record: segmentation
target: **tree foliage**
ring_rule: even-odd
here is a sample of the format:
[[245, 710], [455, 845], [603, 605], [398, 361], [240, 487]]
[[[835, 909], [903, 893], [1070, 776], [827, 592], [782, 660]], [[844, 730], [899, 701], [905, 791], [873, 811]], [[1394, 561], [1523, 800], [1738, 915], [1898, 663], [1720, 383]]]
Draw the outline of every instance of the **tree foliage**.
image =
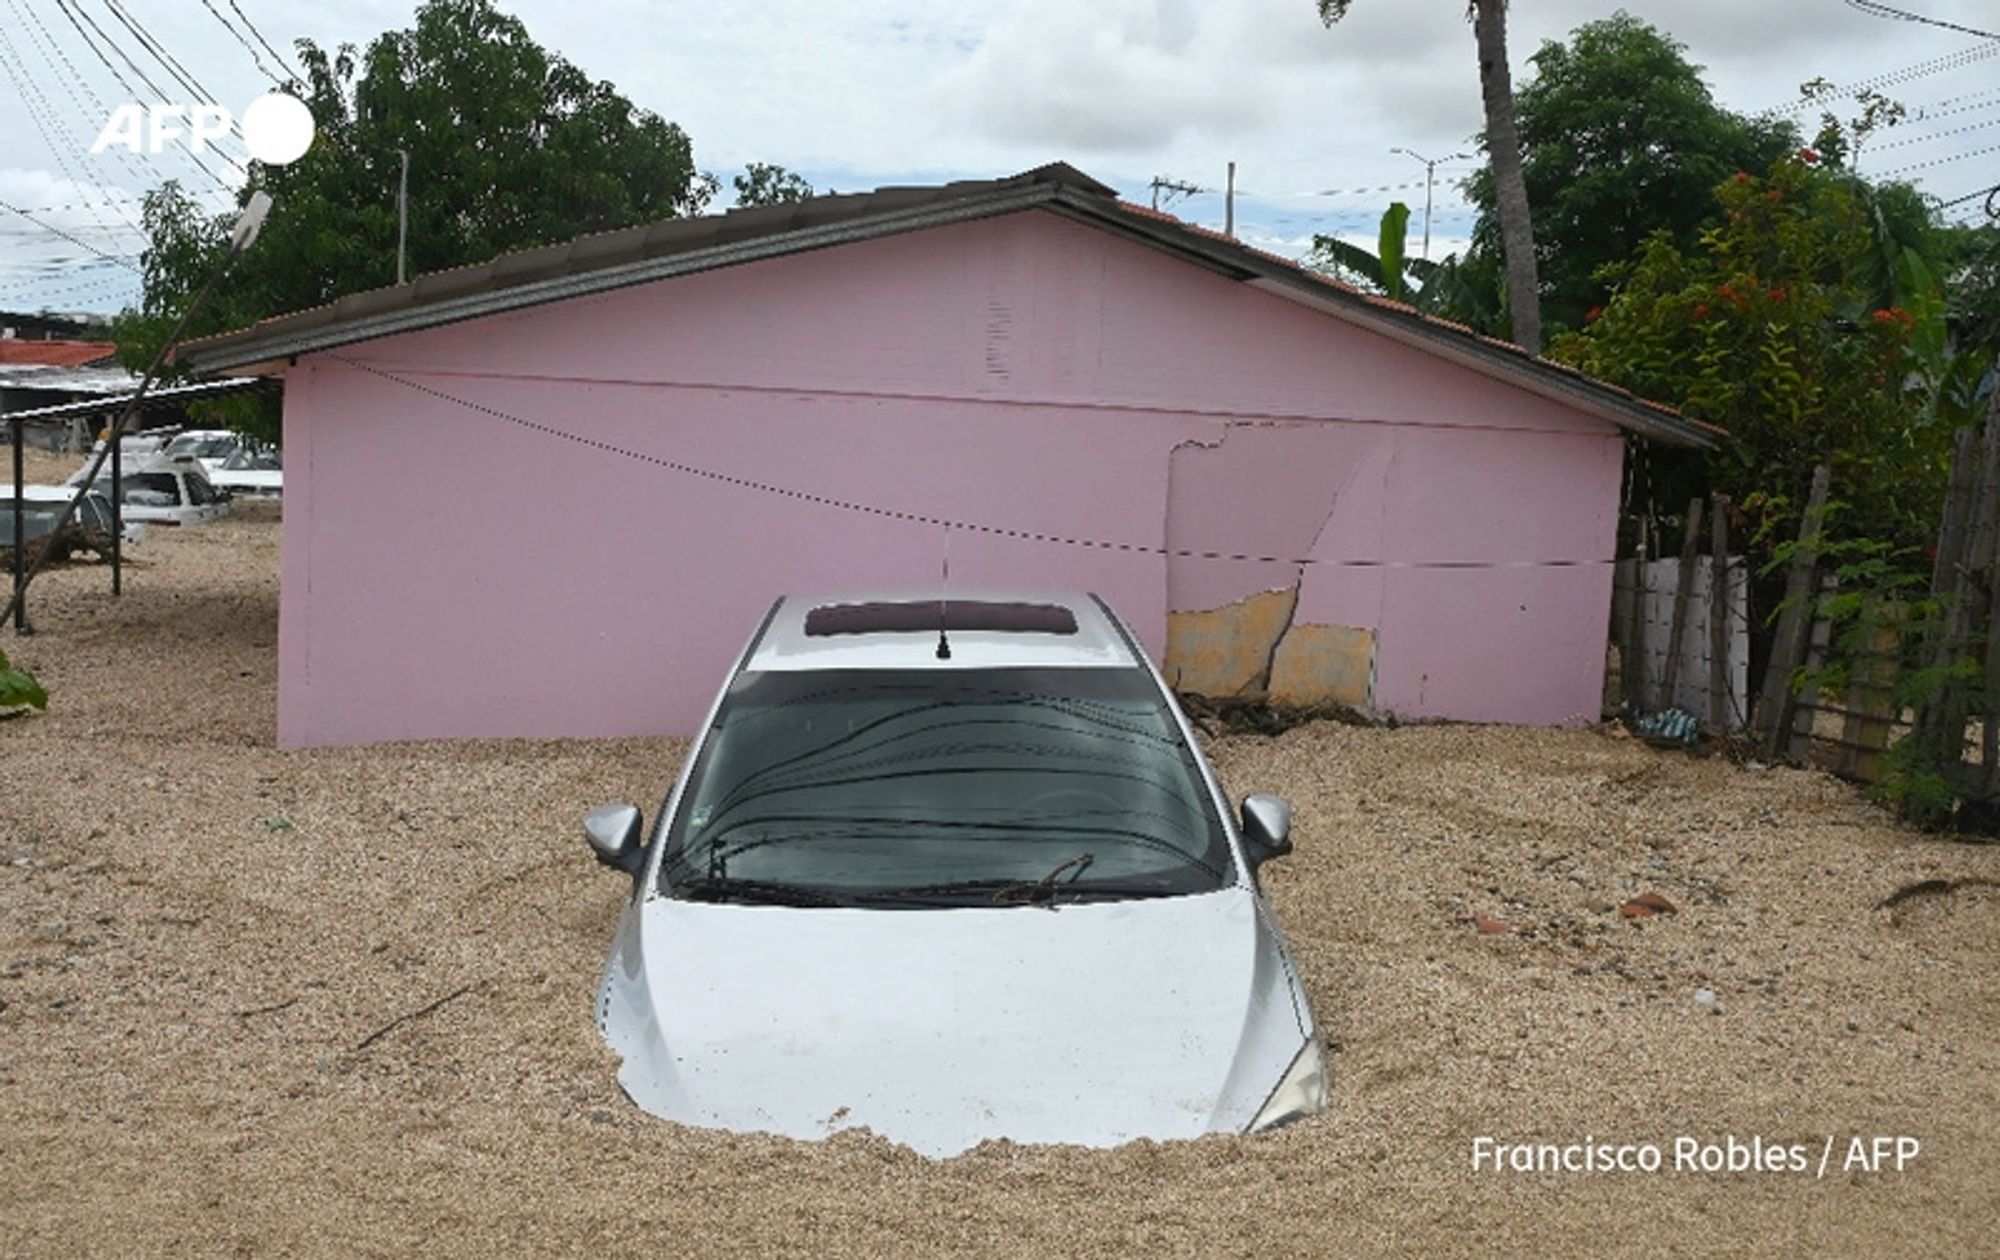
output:
[[732, 183], [738, 207], [759, 206], [797, 202], [815, 195], [811, 184], [801, 176], [779, 165], [752, 162], [747, 164], [743, 173], [734, 177]]
[[[1715, 209], [1709, 190], [1736, 170], [1764, 171], [1781, 154], [1799, 147], [1791, 124], [1741, 116], [1719, 106], [1681, 44], [1623, 11], [1578, 27], [1567, 43], [1547, 42], [1531, 59], [1535, 76], [1515, 93], [1514, 111], [1521, 139], [1527, 197], [1533, 204], [1544, 317], [1552, 328], [1576, 329], [1607, 294], [1598, 270], [1629, 258], [1652, 234], [1663, 231], [1678, 249], [1690, 249]], [[1472, 255], [1491, 255], [1501, 246], [1496, 191], [1490, 170], [1480, 170], [1465, 184], [1469, 198], [1479, 209]]]
[[1952, 419], [1924, 402], [1921, 345], [1943, 315], [1928, 295], [1915, 307], [1877, 305], [1854, 265], [1875, 247], [1868, 207], [1849, 181], [1786, 156], [1762, 179], [1741, 171], [1721, 183], [1714, 196], [1721, 215], [1693, 249], [1682, 250], [1666, 229], [1652, 235], [1629, 264], [1608, 270], [1617, 291], [1586, 329], [1557, 340], [1550, 353], [1582, 370], [1729, 430], [1734, 438], [1699, 468], [1697, 491], [1729, 493], [1741, 503], [1788, 504], [1802, 501], [1814, 464], [1828, 462], [1847, 506], [1847, 527], [1858, 536], [1919, 542], [1934, 523], [1949, 453]]
[[[330, 301], [342, 294], [394, 284], [397, 275], [398, 189], [404, 151], [409, 155], [408, 268], [410, 275], [483, 261], [504, 252], [699, 210], [714, 193], [715, 181], [695, 169], [688, 135], [534, 42], [521, 22], [486, 0], [425, 0], [411, 29], [384, 33], [362, 52], [347, 44], [330, 51], [300, 40], [298, 57], [307, 79], [302, 94], [316, 122], [316, 140], [301, 160], [282, 167], [254, 164], [249, 186], [269, 192], [275, 203], [257, 246], [242, 256], [190, 331], [199, 336]], [[143, 299], [115, 328], [121, 361], [136, 370], [148, 362], [225, 250], [234, 213], [207, 216], [183, 190], [171, 182], [148, 195], [144, 206]], [[212, 408], [240, 425], [270, 432], [240, 403]]]
[[[1542, 320], [1534, 229], [1530, 212], [1531, 201], [1524, 179], [1506, 39], [1507, 0], [1467, 0], [1466, 17], [1473, 24], [1485, 125], [1479, 140], [1491, 163], [1490, 187], [1494, 190], [1497, 254], [1504, 269], [1504, 282], [1488, 286], [1501, 293], [1507, 312], [1507, 335], [1533, 354], [1542, 349]], [[1316, 0], [1319, 17], [1329, 28], [1346, 16], [1352, 0]], [[1453, 265], [1452, 275], [1461, 282], [1471, 278], [1471, 273]]]

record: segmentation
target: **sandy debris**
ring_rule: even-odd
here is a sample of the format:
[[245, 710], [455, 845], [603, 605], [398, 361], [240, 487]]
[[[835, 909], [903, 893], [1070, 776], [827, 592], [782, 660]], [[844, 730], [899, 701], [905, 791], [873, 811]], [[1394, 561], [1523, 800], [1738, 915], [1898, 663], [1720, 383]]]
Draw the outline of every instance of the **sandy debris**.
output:
[[[2000, 1233], [1996, 949], [2000, 852], [1910, 834], [1835, 779], [1667, 755], [1602, 733], [1456, 727], [1365, 730], [1328, 724], [1217, 741], [1216, 760], [1232, 791], [1280, 790], [1298, 805], [1297, 854], [1269, 869], [1269, 884], [1323, 1025], [1337, 1079], [1330, 1113], [1275, 1136], [1090, 1151], [993, 1144], [940, 1164], [863, 1134], [814, 1145], [683, 1129], [642, 1116], [620, 1098], [588, 1009], [624, 886], [586, 858], [576, 819], [607, 798], [657, 803], [684, 747], [674, 739], [405, 745], [285, 753], [274, 749], [277, 511], [256, 506], [215, 527], [157, 532], [135, 551], [125, 597], [113, 604], [101, 567], [53, 572], [33, 592], [37, 636], [0, 642], [49, 686], [52, 711], [0, 729], [0, 1225], [8, 1255], [765, 1253], [828, 1256], [971, 1252], [1013, 1255], [1981, 1254]], [[1828, 1177], [1747, 1174], [1525, 1175], [1470, 1171], [1477, 1135], [1508, 1142], [1772, 1140], [1840, 1147]], [[1838, 1171], [1853, 1134], [1916, 1136], [1923, 1154], [1902, 1174]], [[1876, 910], [1888, 893], [1926, 878], [1966, 882]], [[1650, 892], [1677, 911], [1626, 919], [1618, 908]]]

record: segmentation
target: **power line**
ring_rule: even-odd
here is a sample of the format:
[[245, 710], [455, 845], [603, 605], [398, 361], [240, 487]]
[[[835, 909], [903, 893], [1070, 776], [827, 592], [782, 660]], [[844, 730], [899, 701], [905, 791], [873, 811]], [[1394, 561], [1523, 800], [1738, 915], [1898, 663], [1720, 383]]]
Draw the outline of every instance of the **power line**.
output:
[[[51, 66], [60, 61], [59, 82], [72, 104], [86, 117], [94, 114], [80, 99], [79, 91], [95, 105], [94, 116], [109, 118], [110, 112], [80, 73], [30, 3], [24, 14], [32, 24], [36, 34], [31, 38], [53, 58]], [[126, 149], [120, 148], [116, 153], [124, 169], [143, 183], [150, 178]], [[7, 0], [9, 9], [19, 17], [23, 13], [14, 0]], [[131, 219], [120, 210], [121, 217]]]
[[[140, 94], [109, 59], [89, 32], [84, 30], [84, 24], [88, 24], [134, 72], [140, 79], [153, 89], [154, 95], [163, 103], [169, 103], [168, 99], [113, 41], [109, 39], [81, 7], [81, 0], [55, 0], [56, 5], [92, 52], [133, 99], [139, 99]], [[220, 187], [228, 189], [231, 185], [211, 169], [188, 143], [185, 137], [179, 137], [182, 149], [190, 161]]]
[[2000, 144], [1911, 164], [1880, 173], [1882, 178], [1905, 174], [1916, 171], [1928, 169], [1994, 153], [2000, 153]]
[[[28, 69], [26, 59], [21, 57], [12, 39], [4, 29], [0, 29], [0, 68], [15, 85], [31, 121], [42, 137], [56, 163], [72, 186], [85, 189], [88, 185], [71, 165], [56, 136], [64, 134], [57, 116]], [[94, 205], [89, 212], [100, 228], [108, 229], [109, 225]], [[82, 153], [73, 138], [68, 138], [67, 146], [82, 160]]]
[[142, 274], [130, 256], [114, 255], [90, 245], [68, 232], [44, 221], [33, 214], [0, 200], [0, 209], [12, 212], [67, 240], [90, 254], [115, 263], [137, 274]]
[[1976, 123], [1921, 135], [1912, 136], [1870, 146], [1868, 151], [1872, 154], [1878, 154], [1884, 151], [1937, 141], [1947, 137], [1991, 129], [2000, 125], [2000, 118]]
[[285, 86], [287, 81], [272, 73], [265, 64], [259, 52], [234, 25], [229, 22], [215, 6], [212, 0], [201, 0], [204, 6], [250, 55], [258, 70], [262, 74], [274, 84], [281, 87]]
[[864, 503], [703, 468], [574, 433], [434, 388], [338, 353], [328, 352], [329, 358], [435, 398], [567, 442], [711, 482], [813, 505], [903, 522], [1013, 540], [1145, 556], [1328, 568], [1358, 568], [1380, 570], [1481, 570], [1547, 568], [1592, 568], [1615, 564], [1613, 559], [1559, 559], [1508, 561], [1401, 561], [1384, 559], [1296, 557], [1169, 547], [1098, 539], [1025, 528], [966, 521]]
[[283, 70], [295, 81], [303, 83], [303, 78], [293, 67], [288, 64], [283, 54], [276, 50], [243, 11], [235, 0], [227, 0], [230, 8], [245, 27], [272, 56], [279, 66]]
[[1928, 17], [1892, 7], [1875, 0], [1845, 0], [1849, 7], [1874, 16], [1925, 24], [1985, 39], [2000, 40], [2000, 34], [1976, 29]]
[[1806, 96], [1763, 111], [1768, 114], [1794, 114], [1822, 104], [1831, 97], [1852, 95], [1856, 93], [1888, 87], [1964, 67], [2000, 54], [2000, 39], [1848, 84], [1833, 86], [1822, 92]]
[[181, 85], [193, 93], [196, 101], [212, 105], [217, 103], [215, 98], [140, 24], [130, 17], [118, 0], [101, 0], [107, 11], [135, 37], [143, 48]]

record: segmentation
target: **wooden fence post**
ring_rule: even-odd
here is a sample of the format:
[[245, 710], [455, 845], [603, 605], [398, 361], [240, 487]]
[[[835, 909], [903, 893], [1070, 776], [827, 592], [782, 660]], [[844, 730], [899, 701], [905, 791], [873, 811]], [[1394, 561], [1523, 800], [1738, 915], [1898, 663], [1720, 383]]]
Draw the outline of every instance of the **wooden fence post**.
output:
[[1686, 525], [1672, 609], [1659, 709], [1675, 706], [1681, 654], [1684, 644], [1684, 622], [1691, 593], [1703, 514], [1703, 499], [1696, 498], [1690, 501], [1685, 519]]
[[[1821, 574], [1810, 610], [1810, 631], [1803, 666], [1808, 678], [1814, 678], [1823, 666], [1831, 644], [1831, 620], [1822, 610], [1826, 598], [1838, 589], [1838, 580], [1832, 574]], [[1809, 697], [1800, 697], [1792, 710], [1790, 740], [1787, 750], [1787, 759], [1802, 766], [1810, 760], [1811, 741], [1818, 712], [1819, 686], [1814, 680]]]
[[1645, 605], [1647, 594], [1647, 557], [1649, 533], [1649, 521], [1641, 519], [1633, 566], [1633, 579], [1629, 589], [1630, 603], [1626, 624], [1625, 644], [1620, 657], [1622, 690], [1624, 702], [1634, 710], [1642, 709], [1646, 702], [1645, 677]]
[[[1956, 659], [1974, 637], [1981, 611], [1979, 598], [1996, 575], [1996, 543], [2000, 534], [2000, 394], [1992, 400], [1981, 444], [1980, 468], [1962, 562], [1957, 564], [1940, 644], [1932, 658], [1941, 664]], [[1936, 724], [1925, 723], [1925, 732], [1956, 768], [1963, 758], [1971, 689], [1960, 681], [1949, 685], [1937, 702]]]
[[1785, 595], [1755, 717], [1764, 742], [1766, 760], [1775, 760], [1786, 742], [1791, 725], [1790, 717], [1793, 703], [1792, 680], [1806, 653], [1806, 638], [1813, 621], [1813, 576], [1817, 565], [1819, 536], [1830, 486], [1830, 467], [1822, 463], [1815, 468], [1809, 497], [1802, 521], [1797, 545], [1787, 570]]
[[1728, 649], [1729, 643], [1728, 602], [1729, 593], [1728, 530], [1729, 497], [1715, 494], [1712, 498], [1710, 595], [1708, 612], [1709, 632], [1709, 725], [1713, 732], [1719, 733], [1728, 727], [1730, 703], [1732, 696]]

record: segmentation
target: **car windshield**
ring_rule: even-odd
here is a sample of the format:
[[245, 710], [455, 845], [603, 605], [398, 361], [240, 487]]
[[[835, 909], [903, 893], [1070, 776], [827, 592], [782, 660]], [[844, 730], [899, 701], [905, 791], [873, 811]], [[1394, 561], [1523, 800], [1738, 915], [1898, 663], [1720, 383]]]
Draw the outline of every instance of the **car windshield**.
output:
[[253, 448], [244, 446], [231, 453], [220, 466], [226, 471], [278, 471], [282, 468], [280, 451], [276, 448]]
[[240, 443], [235, 434], [186, 433], [176, 437], [165, 446], [164, 453], [169, 457], [191, 457], [201, 459], [220, 459], [230, 454]]
[[735, 900], [731, 890], [790, 891], [799, 903], [881, 906], [1030, 904], [1213, 891], [1234, 879], [1228, 843], [1192, 753], [1149, 676], [1133, 668], [1045, 668], [1037, 669], [747, 672], [738, 678], [721, 707], [665, 841], [662, 891]]

